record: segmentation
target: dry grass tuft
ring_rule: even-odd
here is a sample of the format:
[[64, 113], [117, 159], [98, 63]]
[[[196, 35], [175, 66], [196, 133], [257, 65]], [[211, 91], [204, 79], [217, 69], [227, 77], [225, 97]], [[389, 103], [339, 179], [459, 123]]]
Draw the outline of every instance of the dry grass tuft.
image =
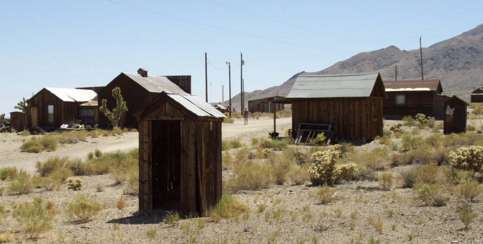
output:
[[38, 238], [38, 235], [51, 229], [52, 227], [53, 218], [56, 212], [49, 210], [49, 204], [39, 198], [35, 198], [32, 202], [23, 203], [16, 206], [13, 211], [13, 216], [18, 223], [21, 227], [24, 232], [29, 235], [30, 238]]
[[335, 194], [336, 192], [334, 188], [328, 187], [320, 187], [318, 191], [317, 190], [317, 194], [320, 204], [327, 204], [335, 200]]
[[84, 195], [78, 194], [80, 195], [75, 196], [73, 200], [69, 203], [66, 209], [66, 213], [69, 218], [74, 222], [79, 223], [83, 223], [88, 222], [94, 217], [101, 211], [103, 207], [100, 203], [95, 200]]
[[226, 218], [232, 218], [237, 217], [249, 211], [248, 207], [232, 196], [230, 195], [223, 195], [221, 199], [217, 205], [212, 209], [210, 210], [209, 215], [213, 220], [218, 221], [221, 219]]

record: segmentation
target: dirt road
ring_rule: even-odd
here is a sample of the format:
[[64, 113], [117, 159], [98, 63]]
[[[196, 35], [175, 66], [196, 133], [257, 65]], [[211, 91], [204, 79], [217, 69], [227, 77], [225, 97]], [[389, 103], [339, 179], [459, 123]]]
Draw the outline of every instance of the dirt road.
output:
[[[20, 145], [29, 137], [24, 137], [13, 134], [0, 134], [0, 167], [15, 167], [24, 169], [30, 172], [34, 171], [36, 162], [46, 160], [51, 157], [65, 157], [83, 159], [87, 157], [88, 153], [98, 149], [104, 152], [124, 151], [137, 148], [138, 146], [138, 132], [128, 132], [121, 136], [100, 138], [88, 138], [86, 142], [82, 142], [70, 145], [60, 145], [58, 149], [54, 152], [28, 153], [20, 152]], [[232, 124], [223, 124], [223, 139], [239, 138], [245, 141], [254, 136], [264, 136], [273, 130], [273, 120], [268, 118], [264, 118], [257, 120], [250, 120], [248, 125], [244, 125], [242, 120], [237, 120]], [[277, 131], [282, 132], [291, 125], [291, 118], [283, 118], [277, 120]]]

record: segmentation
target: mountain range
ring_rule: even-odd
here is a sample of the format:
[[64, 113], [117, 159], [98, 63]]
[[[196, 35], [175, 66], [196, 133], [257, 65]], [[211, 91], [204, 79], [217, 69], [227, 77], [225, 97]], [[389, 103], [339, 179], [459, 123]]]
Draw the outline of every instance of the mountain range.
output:
[[[438, 79], [442, 81], [444, 93], [450, 95], [457, 95], [469, 101], [470, 92], [475, 88], [483, 86], [483, 24], [452, 38], [434, 44], [423, 49], [423, 57], [424, 79]], [[246, 101], [254, 99], [279, 95], [286, 95], [293, 84], [295, 78], [299, 75], [304, 73], [319, 74], [329, 74], [374, 72], [376, 71], [381, 73], [383, 80], [394, 80], [395, 76], [395, 67], [397, 64], [398, 74], [398, 79], [421, 79], [420, 62], [420, 58], [419, 49], [411, 50], [402, 50], [395, 46], [388, 46], [388, 47], [373, 51], [359, 53], [345, 60], [338, 62], [327, 68], [316, 72], [307, 72], [303, 71], [296, 74], [280, 85], [261, 90], [257, 90], [252, 92], [246, 92]], [[240, 95], [238, 94], [232, 98], [232, 103], [237, 112], [240, 108]]]

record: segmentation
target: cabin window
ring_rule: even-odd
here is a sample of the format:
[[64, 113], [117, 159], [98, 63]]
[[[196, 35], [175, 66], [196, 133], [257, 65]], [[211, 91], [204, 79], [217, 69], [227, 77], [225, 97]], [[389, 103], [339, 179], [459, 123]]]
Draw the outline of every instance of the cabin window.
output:
[[396, 105], [405, 105], [406, 103], [406, 96], [403, 94], [398, 94], [400, 95], [396, 95], [395, 99]]
[[49, 123], [53, 123], [54, 121], [54, 105], [48, 105], [47, 107], [48, 121]]

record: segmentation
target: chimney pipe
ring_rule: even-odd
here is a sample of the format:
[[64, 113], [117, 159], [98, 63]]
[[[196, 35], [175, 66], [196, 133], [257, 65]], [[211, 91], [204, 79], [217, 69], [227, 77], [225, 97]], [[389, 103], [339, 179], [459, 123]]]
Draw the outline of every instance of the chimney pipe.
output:
[[138, 74], [143, 77], [147, 77], [148, 75], [148, 71], [143, 69], [144, 68], [139, 68], [137, 71]]

